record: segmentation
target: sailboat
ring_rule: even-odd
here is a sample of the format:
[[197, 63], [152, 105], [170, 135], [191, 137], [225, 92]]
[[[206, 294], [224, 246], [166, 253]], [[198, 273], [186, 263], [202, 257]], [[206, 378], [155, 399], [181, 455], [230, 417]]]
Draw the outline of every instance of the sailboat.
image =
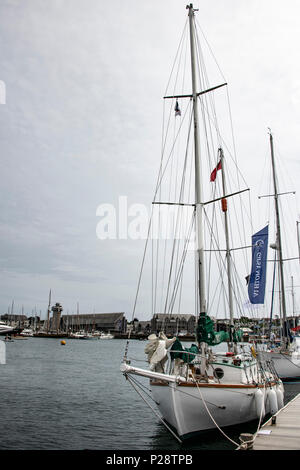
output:
[[[274, 195], [276, 223], [276, 242], [270, 246], [274, 249], [276, 254], [275, 259], [274, 275], [276, 272], [278, 263], [279, 287], [279, 302], [281, 314], [281, 340], [279, 346], [274, 346], [266, 351], [260, 351], [259, 354], [264, 360], [272, 360], [276, 371], [279, 377], [284, 381], [293, 380], [300, 380], [300, 345], [299, 338], [292, 336], [290, 332], [287, 319], [286, 292], [284, 270], [284, 262], [281, 231], [281, 226], [279, 204], [279, 198], [280, 194], [278, 190], [276, 167], [275, 162], [273, 136], [270, 130], [269, 134], [270, 140], [271, 157]], [[274, 291], [274, 282], [273, 289]]]
[[[212, 200], [206, 203], [203, 198], [202, 146], [207, 147], [199, 138], [200, 123], [199, 110], [208, 118], [207, 127], [201, 128], [203, 138], [212, 132], [216, 122], [209, 128], [211, 115], [207, 111], [206, 105], [210, 102], [214, 106], [214, 99], [211, 93], [227, 84], [204, 88], [202, 80], [196, 77], [202, 63], [202, 55], [198, 62], [196, 52], [201, 52], [199, 47], [195, 15], [196, 10], [191, 4], [186, 7], [188, 11], [187, 25], [188, 35], [188, 43], [190, 47], [192, 93], [175, 93], [165, 96], [165, 100], [175, 100], [175, 119], [187, 115], [179, 106], [179, 100], [185, 100], [189, 103], [185, 109], [191, 109], [187, 119], [188, 125], [187, 137], [192, 156], [194, 183], [193, 202], [185, 202], [186, 192], [182, 185], [189, 179], [186, 171], [182, 177], [179, 196], [175, 202], [157, 201], [156, 197], [162, 195], [160, 185], [167, 165], [161, 164], [153, 206], [165, 204], [191, 209], [191, 223], [186, 223], [188, 235], [184, 239], [185, 248], [182, 257], [177, 256], [177, 251], [173, 248], [166, 292], [165, 311], [171, 315], [175, 307], [175, 296], [179, 309], [183, 282], [183, 264], [187, 261], [188, 255], [186, 247], [191, 238], [191, 225], [195, 227], [194, 259], [195, 291], [196, 335], [197, 343], [184, 348], [177, 337], [170, 338], [162, 331], [150, 334], [145, 350], [150, 368], [143, 368], [134, 366], [128, 356], [130, 336], [126, 344], [124, 357], [120, 369], [127, 380], [177, 440], [181, 441], [197, 433], [213, 429], [220, 429], [254, 420], [260, 420], [267, 414], [274, 413], [283, 406], [283, 389], [282, 382], [269, 364], [257, 359], [255, 349], [238, 348], [240, 336], [234, 326], [234, 305], [237, 295], [234, 290], [232, 252], [229, 230], [230, 222], [227, 210], [227, 199], [244, 192], [245, 189], [228, 193], [225, 177], [225, 158], [223, 148], [220, 144], [224, 144], [217, 128], [218, 146], [214, 159], [216, 164], [210, 174], [210, 183], [215, 184], [220, 169], [222, 175], [219, 188], [220, 196], [214, 191]], [[229, 331], [214, 331], [213, 321], [207, 313], [208, 305], [207, 286], [206, 277], [210, 275], [206, 265], [206, 255], [210, 256], [213, 251], [225, 252], [225, 258], [220, 264], [225, 265], [227, 273], [227, 283], [221, 278], [221, 288], [226, 299], [230, 317]], [[216, 221], [215, 208], [220, 208], [221, 201], [221, 223], [225, 233], [222, 239], [225, 244], [225, 249], [214, 250], [210, 244], [210, 249], [206, 251], [204, 244], [205, 235], [204, 228], [209, 225], [205, 208], [209, 203]], [[150, 378], [150, 389], [155, 405], [155, 409], [142, 392], [143, 387], [138, 384], [137, 377]], [[223, 352], [214, 347], [219, 344], [224, 344], [228, 350]], [[214, 241], [218, 230], [214, 228], [211, 236]], [[160, 283], [153, 277], [151, 283], [160, 287]], [[186, 170], [186, 154], [183, 154], [184, 170]], [[178, 268], [174, 280], [171, 270]], [[172, 183], [178, 178], [173, 174], [170, 179]], [[183, 123], [179, 123], [179, 128], [183, 128]], [[174, 289], [171, 294], [171, 283]], [[179, 140], [176, 133], [175, 140]]]
[[4, 335], [11, 334], [14, 332], [15, 328], [11, 326], [6, 324], [5, 322], [1, 321], [0, 322], [0, 335]]

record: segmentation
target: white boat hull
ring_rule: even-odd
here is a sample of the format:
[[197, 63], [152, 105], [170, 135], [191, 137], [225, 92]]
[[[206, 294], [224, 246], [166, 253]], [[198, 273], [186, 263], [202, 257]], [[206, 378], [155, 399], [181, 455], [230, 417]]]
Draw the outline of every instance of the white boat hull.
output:
[[174, 428], [180, 438], [187, 438], [194, 434], [211, 429], [216, 429], [216, 426], [222, 428], [247, 422], [258, 419], [259, 417], [272, 412], [270, 400], [268, 394], [264, 389], [260, 389], [262, 398], [260, 402], [256, 399], [257, 387], [247, 387], [233, 386], [227, 387], [215, 386], [188, 386], [181, 384], [172, 383], [167, 385], [151, 385], [153, 397], [157, 403], [160, 412], [166, 422]]
[[[283, 405], [284, 389], [281, 381], [276, 382], [269, 376], [268, 385], [259, 382], [258, 378], [255, 374], [256, 367], [255, 362], [245, 367], [236, 367], [223, 365], [224, 375], [231, 379], [235, 377], [238, 381], [232, 380], [222, 382], [211, 379], [206, 382], [191, 380], [179, 375], [169, 374], [142, 369], [123, 363], [120, 370], [128, 377], [132, 374], [149, 378], [152, 394], [162, 418], [175, 430], [179, 437], [183, 439], [191, 437], [193, 434], [212, 429], [227, 427], [263, 418], [267, 414], [275, 414]], [[220, 370], [221, 363], [215, 363], [215, 370]], [[245, 379], [251, 376], [256, 380], [250, 382]]]
[[1, 326], [0, 332], [0, 336], [12, 334], [14, 332], [15, 328], [13, 327], [7, 326], [3, 326], [2, 328]]
[[263, 358], [263, 360], [272, 361], [275, 369], [279, 377], [283, 380], [300, 380], [300, 352], [290, 353], [292, 354], [277, 352], [261, 351], [263, 352], [259, 352], [259, 356]]

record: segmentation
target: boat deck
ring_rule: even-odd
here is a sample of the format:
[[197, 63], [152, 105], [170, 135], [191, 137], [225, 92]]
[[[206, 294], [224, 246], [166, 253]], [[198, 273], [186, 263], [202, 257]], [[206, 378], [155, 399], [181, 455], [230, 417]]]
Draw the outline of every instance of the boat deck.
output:
[[263, 425], [255, 438], [253, 446], [253, 450], [300, 450], [300, 393], [296, 397], [274, 415], [276, 419], [275, 424], [272, 424], [272, 418]]

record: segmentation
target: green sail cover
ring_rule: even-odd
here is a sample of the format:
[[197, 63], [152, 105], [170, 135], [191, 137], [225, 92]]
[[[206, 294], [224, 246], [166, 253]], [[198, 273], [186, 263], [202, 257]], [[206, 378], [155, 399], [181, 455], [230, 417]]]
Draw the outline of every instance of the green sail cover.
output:
[[180, 341], [179, 341], [177, 337], [176, 340], [173, 344], [170, 351], [171, 358], [172, 360], [178, 358], [183, 360], [184, 362], [189, 363], [193, 361], [195, 357], [199, 352], [197, 345], [193, 344], [192, 344], [190, 348], [183, 348], [183, 347]]
[[[211, 346], [219, 344], [222, 342], [230, 341], [230, 334], [224, 331], [214, 332], [214, 323], [208, 315], [200, 315], [199, 319], [196, 333], [197, 335], [197, 339], [199, 343], [204, 342]], [[234, 342], [240, 342], [242, 338], [242, 330], [233, 330], [232, 341]]]
[[[215, 332], [214, 329], [214, 324], [210, 317], [206, 315], [201, 315], [199, 319], [196, 334], [197, 332], [197, 339], [199, 343], [204, 342], [211, 346], [217, 345], [223, 342], [230, 341], [230, 336], [228, 332], [223, 331]], [[170, 351], [171, 359], [179, 358], [188, 363], [192, 362], [197, 354], [199, 354], [199, 349], [196, 344], [192, 344], [190, 348], [184, 348], [177, 337], [176, 340], [173, 344]], [[242, 330], [234, 330], [232, 340], [234, 342], [240, 342], [243, 334]]]

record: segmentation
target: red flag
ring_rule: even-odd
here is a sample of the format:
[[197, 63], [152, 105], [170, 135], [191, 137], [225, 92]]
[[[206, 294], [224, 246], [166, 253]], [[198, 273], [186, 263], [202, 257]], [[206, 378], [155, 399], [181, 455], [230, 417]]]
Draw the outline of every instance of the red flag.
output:
[[222, 168], [221, 163], [221, 159], [218, 164], [212, 172], [210, 176], [210, 181], [213, 182], [215, 181], [217, 173], [217, 171], [221, 169]]
[[296, 326], [295, 328], [291, 328], [292, 331], [299, 331], [300, 329], [300, 325]]

